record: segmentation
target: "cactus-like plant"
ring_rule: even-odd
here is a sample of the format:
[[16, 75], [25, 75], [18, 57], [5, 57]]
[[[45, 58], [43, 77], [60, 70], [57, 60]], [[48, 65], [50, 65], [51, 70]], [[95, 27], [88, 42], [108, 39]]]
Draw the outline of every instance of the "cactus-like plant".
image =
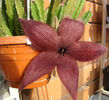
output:
[[[50, 6], [46, 9], [44, 9], [44, 0], [31, 0], [31, 11], [30, 16], [31, 14], [31, 19], [43, 22], [50, 25], [54, 28], [57, 29], [59, 25], [59, 24], [64, 17], [69, 17], [73, 19], [77, 20], [80, 13], [82, 9], [85, 2], [85, 0], [51, 0]], [[24, 0], [1, 0], [0, 13], [0, 36], [5, 36], [22, 35], [24, 33], [19, 22], [18, 18], [26, 18], [26, 14], [25, 9], [27, 9], [23, 7], [25, 7], [25, 3]], [[80, 19], [86, 24], [89, 20], [92, 15], [91, 11], [88, 11], [82, 15]]]
[[0, 13], [0, 23], [1, 21], [0, 26], [0, 36], [6, 36], [21, 35], [18, 33], [22, 33], [21, 31], [22, 29], [18, 20], [18, 17], [25, 18], [26, 18], [24, 10], [24, 7], [22, 1], [24, 0], [20, 1], [22, 0], [9, 0], [11, 1], [7, 0], [1, 0]]

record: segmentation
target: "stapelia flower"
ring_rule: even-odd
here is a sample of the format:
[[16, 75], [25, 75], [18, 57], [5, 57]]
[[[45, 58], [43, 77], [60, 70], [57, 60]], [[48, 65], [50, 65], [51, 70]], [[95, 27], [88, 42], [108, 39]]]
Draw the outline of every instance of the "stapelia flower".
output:
[[24, 78], [21, 84], [20, 89], [21, 90], [26, 86], [34, 81], [38, 79], [44, 75], [51, 72], [55, 67], [57, 67], [57, 71], [60, 78], [63, 83], [68, 90], [71, 95], [73, 99], [73, 100], [77, 100], [78, 82], [78, 73], [79, 75], [78, 66], [76, 60], [81, 61], [88, 61], [93, 60], [97, 58], [101, 55], [106, 51], [106, 48], [97, 44], [89, 42], [81, 41], [79, 41], [84, 32], [84, 24], [81, 22], [73, 20], [68, 18], [64, 18], [61, 22], [57, 32], [55, 32], [55, 30], [46, 24], [42, 23], [42, 22], [30, 20], [20, 19], [20, 21], [24, 30], [24, 31], [32, 43], [33, 47], [36, 48], [37, 51], [40, 51], [40, 54], [33, 59], [29, 65], [27, 70], [26, 71]]

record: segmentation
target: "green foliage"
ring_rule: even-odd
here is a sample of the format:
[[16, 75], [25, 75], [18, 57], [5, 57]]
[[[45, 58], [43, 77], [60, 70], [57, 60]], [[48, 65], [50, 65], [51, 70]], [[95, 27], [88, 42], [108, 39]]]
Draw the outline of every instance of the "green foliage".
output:
[[24, 2], [23, 0], [15, 0], [14, 4], [15, 2], [14, 13], [14, 31], [13, 35], [22, 35], [22, 33], [24, 33], [22, 29], [19, 21], [18, 18], [26, 18], [25, 10], [24, 9], [24, 4], [23, 6]]
[[35, 4], [36, 3], [39, 14], [40, 18], [40, 21], [44, 22], [45, 21], [44, 14], [44, 0], [34, 0]]
[[50, 6], [49, 6], [47, 18], [46, 23], [50, 25], [51, 23], [52, 17], [52, 13], [54, 2], [54, 0], [51, 0]]
[[74, 10], [72, 17], [72, 19], [75, 19], [77, 13], [81, 4], [81, 1], [83, 0], [77, 0], [75, 9]]
[[6, 12], [8, 16], [9, 27], [11, 32], [13, 33], [14, 25], [13, 27], [14, 21], [14, 4], [13, 0], [5, 0], [6, 8]]
[[54, 0], [54, 2], [52, 12], [52, 16], [55, 16], [56, 14], [57, 8], [58, 8], [60, 4], [60, 0]]
[[48, 12], [47, 20], [47, 24], [51, 24], [50, 25], [54, 22], [52, 22], [54, 19], [56, 15], [58, 8], [60, 4], [60, 0], [51, 0], [50, 6]]
[[64, 18], [65, 10], [65, 5], [59, 7], [59, 11], [58, 11], [57, 15], [59, 22]]
[[85, 25], [87, 24], [92, 16], [93, 15], [91, 11], [90, 10], [88, 11], [83, 15], [81, 19], [82, 19]]
[[35, 20], [40, 21], [40, 16], [38, 8], [35, 2], [33, 0], [31, 3], [31, 10], [32, 18]]
[[2, 36], [3, 34], [3, 33], [7, 36], [12, 36], [12, 34], [5, 22], [2, 16], [1, 12], [2, 12], [0, 8], [0, 31], [2, 31]]
[[8, 17], [6, 11], [6, 9], [5, 0], [2, 0], [1, 9], [2, 13], [1, 11], [2, 15], [2, 16], [7, 26], [8, 24]]
[[59, 21], [57, 17], [58, 16], [54, 16], [53, 21], [52, 19], [52, 24], [51, 24], [54, 29], [57, 30], [57, 29], [59, 25]]
[[25, 1], [27, 0], [20, 0], [22, 3], [23, 8], [25, 5]]
[[21, 35], [18, 33], [23, 33], [20, 23], [18, 19], [18, 17], [22, 18], [26, 18], [24, 10], [23, 0], [2, 0], [2, 4], [0, 8], [0, 23], [1, 21], [0, 26], [0, 36], [8, 36], [17, 35]]
[[85, 0], [81, 0], [81, 2], [77, 11], [75, 17], [74, 15], [74, 19], [77, 19], [80, 13], [81, 12], [85, 2]]
[[19, 18], [26, 18], [26, 17], [25, 13], [24, 8], [21, 1], [19, 0], [15, 0], [15, 4], [17, 12]]
[[1, 31], [0, 29], [0, 37], [4, 37], [4, 35]]
[[88, 10], [87, 12], [85, 12], [81, 18], [83, 21], [84, 21], [87, 16], [89, 12]]
[[21, 27], [21, 25], [19, 21], [16, 9], [13, 11], [15, 12], [14, 19], [14, 31], [13, 35], [21, 35], [21, 33], [24, 33]]
[[78, 0], [68, 0], [68, 1], [65, 8], [65, 15], [63, 16], [68, 17], [68, 16], [71, 17], [72, 16], [75, 6], [75, 4], [77, 8], [76, 1]]
[[45, 17], [45, 22], [47, 22], [47, 20], [49, 8], [48, 7], [45, 11], [44, 15]]
[[[44, 8], [44, 0], [32, 0], [31, 3], [31, 12], [30, 14], [32, 19], [37, 21], [41, 21], [45, 23], [50, 25], [57, 30], [59, 25], [59, 24], [64, 17], [68, 17], [73, 19], [76, 20], [77, 20], [79, 15], [82, 10], [83, 6], [85, 2], [85, 0], [51, 0], [49, 8], [45, 9]], [[2, 0], [2, 5], [0, 7], [0, 36], [5, 36], [20, 35], [24, 33], [22, 29], [18, 18], [26, 18], [25, 8], [25, 0]], [[84, 14], [81, 18], [84, 24], [87, 24], [92, 15], [91, 11], [88, 11], [84, 13]]]

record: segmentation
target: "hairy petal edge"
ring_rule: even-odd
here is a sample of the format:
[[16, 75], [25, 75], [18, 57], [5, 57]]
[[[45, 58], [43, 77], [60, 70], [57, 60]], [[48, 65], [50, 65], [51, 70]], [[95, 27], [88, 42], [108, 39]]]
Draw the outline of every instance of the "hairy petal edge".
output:
[[59, 60], [59, 64], [57, 66], [57, 71], [61, 81], [62, 81], [65, 86], [71, 95], [73, 99], [73, 100], [77, 100], [77, 96], [78, 86], [78, 76], [79, 72], [78, 71], [78, 67], [76, 61], [67, 55], [64, 56], [64, 57]]
[[94, 43], [90, 42], [80, 41], [82, 42], [76, 42], [72, 44], [72, 47], [71, 45], [69, 49], [69, 53], [75, 60], [84, 61], [90, 61], [95, 59], [102, 55], [103, 53], [107, 51], [107, 48], [102, 46], [99, 44]]
[[26, 71], [23, 79], [20, 86], [19, 90], [21, 90], [28, 85], [33, 82], [45, 75], [50, 73], [54, 68], [56, 66], [57, 60], [58, 55], [56, 53], [52, 52], [43, 52], [41, 53], [32, 60], [29, 65]]
[[24, 31], [29, 39], [32, 43], [32, 46], [36, 48], [36, 49], [40, 51], [55, 50], [57, 49], [60, 42], [60, 38], [62, 37], [58, 36], [58, 35], [53, 28], [52, 28], [48, 25], [38, 21], [30, 20], [23, 19], [19, 19], [22, 26], [24, 30]]
[[61, 37], [62, 35], [62, 38], [65, 44], [66, 42], [68, 45], [73, 43], [75, 41], [81, 40], [80, 39], [84, 32], [84, 24], [81, 22], [67, 18], [64, 18], [61, 22], [59, 28], [58, 29], [58, 33]]

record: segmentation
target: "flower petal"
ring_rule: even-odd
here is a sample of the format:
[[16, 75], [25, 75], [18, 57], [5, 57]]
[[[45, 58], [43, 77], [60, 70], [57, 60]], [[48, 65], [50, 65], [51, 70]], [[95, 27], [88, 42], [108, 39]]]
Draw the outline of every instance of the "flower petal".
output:
[[81, 61], [88, 61], [93, 60], [97, 58], [103, 54], [105, 51], [106, 53], [107, 48], [106, 50], [106, 47], [104, 47], [98, 44], [90, 42], [80, 41], [82, 42], [73, 43], [71, 47], [69, 49], [69, 54], [75, 59]]
[[49, 74], [56, 65], [57, 61], [57, 59], [58, 55], [56, 53], [50, 52], [42, 52], [42, 53], [35, 57], [31, 62], [28, 67], [26, 71], [22, 82], [21, 81], [20, 90], [21, 90], [26, 86], [40, 78], [46, 74]]
[[84, 24], [81, 22], [67, 18], [65, 18], [61, 21], [58, 31], [59, 35], [61, 35], [64, 41], [66, 42], [73, 43], [71, 42], [75, 41], [79, 40], [84, 32]]
[[77, 100], [77, 96], [78, 86], [78, 75], [79, 73], [77, 64], [75, 60], [70, 58], [68, 55], [64, 55], [64, 57], [59, 60], [59, 63], [57, 67], [57, 71], [60, 78], [63, 83], [71, 95], [73, 99], [73, 100]]
[[24, 31], [32, 43], [33, 46], [40, 51], [44, 51], [50, 49], [48, 50], [52, 50], [57, 49], [57, 45], [59, 44], [60, 40], [60, 38], [57, 34], [54, 29], [49, 26], [48, 25], [38, 21], [29, 20], [23, 19], [19, 19], [24, 30]]

